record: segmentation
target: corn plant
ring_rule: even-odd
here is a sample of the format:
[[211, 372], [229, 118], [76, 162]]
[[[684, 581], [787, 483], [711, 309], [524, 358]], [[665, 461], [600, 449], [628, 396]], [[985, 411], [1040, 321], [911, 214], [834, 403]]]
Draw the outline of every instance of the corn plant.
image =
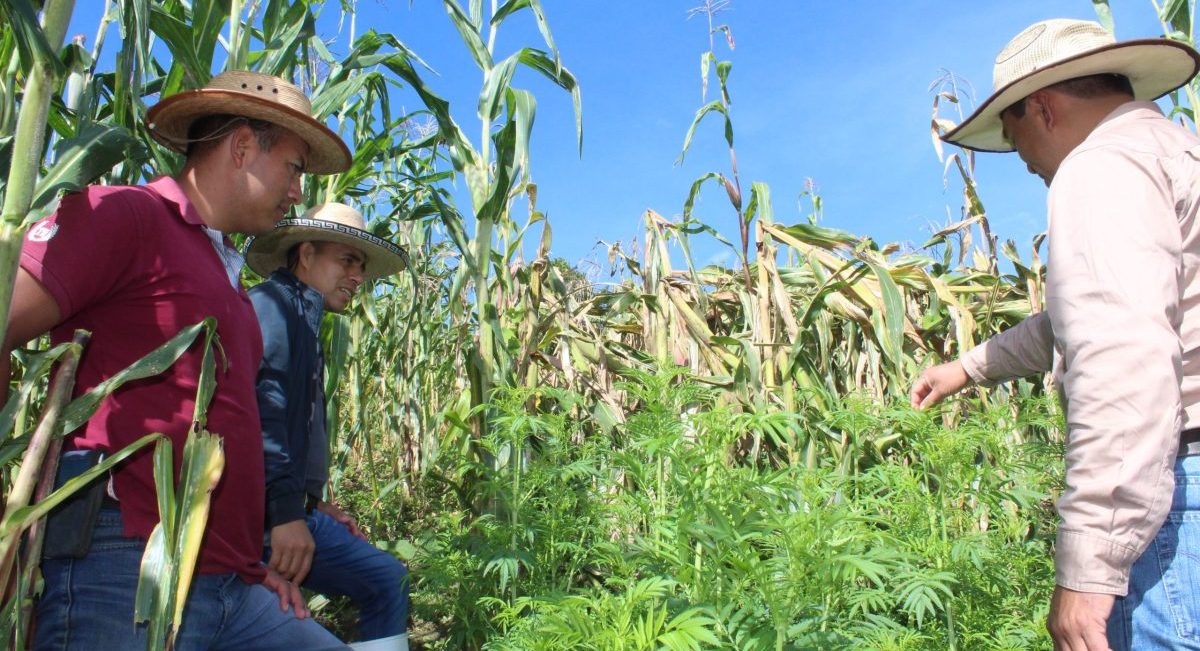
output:
[[[62, 435], [76, 429], [88, 420], [105, 398], [128, 382], [152, 377], [171, 365], [191, 346], [201, 331], [208, 331], [207, 344], [216, 329], [211, 320], [186, 329], [157, 349], [87, 392], [68, 401], [73, 385], [74, 365], [87, 339], [86, 333], [78, 335], [75, 341], [27, 358], [26, 369], [15, 393], [0, 414], [0, 430], [6, 438], [4, 457], [6, 464], [19, 454], [23, 457], [15, 479], [8, 493], [4, 520], [0, 522], [0, 576], [7, 587], [16, 576], [17, 590], [6, 592], [2, 605], [4, 626], [0, 632], [19, 646], [28, 622], [29, 603], [35, 583], [33, 577], [40, 559], [40, 535], [37, 523], [48, 512], [85, 485], [108, 472], [139, 449], [162, 438], [159, 434], [148, 434], [52, 492], [50, 484], [54, 475]], [[30, 435], [15, 429], [15, 417], [34, 396], [50, 367], [56, 360], [62, 364], [49, 394], [38, 429]], [[189, 540], [187, 550], [178, 554], [176, 562], [180, 572], [164, 573], [159, 580], [179, 587], [185, 594], [190, 580], [190, 568], [194, 565], [205, 518], [193, 516], [193, 528], [183, 539]], [[180, 498], [207, 503], [207, 492], [187, 487]], [[31, 530], [25, 555], [18, 561], [15, 552], [25, 530]], [[170, 621], [166, 611], [149, 611], [148, 615], [157, 622]], [[200, 384], [205, 391], [211, 392], [211, 380]], [[166, 491], [171, 486], [159, 482], [159, 491]], [[196, 457], [210, 462], [211, 453]], [[35, 483], [38, 487], [36, 502], [32, 502]]]
[[[516, 228], [509, 212], [514, 199], [527, 195], [532, 209], [536, 200], [536, 188], [531, 183], [529, 146], [537, 101], [531, 93], [511, 86], [518, 65], [537, 72], [571, 94], [575, 110], [579, 143], [582, 148], [582, 129], [579, 88], [575, 79], [563, 65], [539, 0], [511, 0], [498, 5], [494, 0], [486, 17], [482, 0], [472, 0], [466, 10], [454, 0], [443, 0], [447, 13], [483, 76], [478, 106], [480, 137], [474, 145], [444, 109], [429, 101], [455, 171], [466, 179], [475, 220], [475, 230], [467, 240], [463, 217], [455, 208], [433, 194], [440, 215], [450, 232], [464, 235], [454, 239], [463, 267], [455, 286], [462, 287], [470, 279], [478, 334], [470, 372], [474, 405], [480, 404], [495, 386], [508, 384], [514, 360], [505, 336], [508, 325], [499, 301], [512, 281], [506, 263], [518, 249], [520, 237], [512, 238]], [[533, 14], [547, 50], [525, 47], [497, 61], [496, 36], [502, 24], [525, 8]], [[497, 234], [510, 241], [500, 251], [501, 264], [493, 262]], [[493, 285], [492, 272], [498, 277]], [[534, 212], [531, 221], [539, 219]]]

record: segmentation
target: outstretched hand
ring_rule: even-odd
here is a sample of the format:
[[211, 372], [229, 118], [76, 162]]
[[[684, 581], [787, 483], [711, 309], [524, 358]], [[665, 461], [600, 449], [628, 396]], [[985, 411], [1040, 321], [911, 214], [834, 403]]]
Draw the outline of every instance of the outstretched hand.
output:
[[926, 369], [916, 381], [910, 391], [910, 402], [912, 407], [922, 409], [937, 404], [945, 398], [961, 390], [970, 383], [970, 378], [959, 360], [954, 360]]

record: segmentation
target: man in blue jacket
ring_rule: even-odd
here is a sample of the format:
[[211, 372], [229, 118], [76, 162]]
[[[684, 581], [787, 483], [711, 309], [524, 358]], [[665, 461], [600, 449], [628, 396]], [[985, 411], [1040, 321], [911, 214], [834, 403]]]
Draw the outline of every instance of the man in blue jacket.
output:
[[256, 385], [264, 441], [269, 567], [291, 581], [322, 594], [348, 596], [361, 611], [360, 642], [352, 647], [359, 651], [407, 651], [406, 626], [408, 603], [407, 571], [403, 563], [368, 543], [352, 517], [323, 498], [329, 465], [322, 349], [318, 337], [324, 311], [343, 312], [363, 281], [398, 273], [406, 264], [402, 249], [365, 231], [362, 214], [347, 205], [332, 203], [310, 209], [300, 219], [284, 219], [268, 234], [252, 241], [247, 252], [247, 266], [268, 279], [249, 291], [263, 336], [264, 354]]

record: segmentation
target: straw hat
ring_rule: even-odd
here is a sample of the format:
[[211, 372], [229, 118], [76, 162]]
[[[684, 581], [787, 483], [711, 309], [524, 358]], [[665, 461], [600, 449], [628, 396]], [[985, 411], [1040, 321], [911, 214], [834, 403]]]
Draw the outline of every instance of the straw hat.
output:
[[150, 134], [160, 143], [182, 153], [186, 150], [189, 128], [195, 119], [209, 115], [228, 114], [263, 120], [287, 128], [307, 143], [310, 149], [306, 171], [317, 174], [337, 173], [350, 168], [351, 152], [339, 136], [313, 117], [310, 101], [298, 87], [280, 78], [260, 73], [245, 71], [228, 71], [213, 77], [204, 88], [177, 93], [162, 100], [149, 110], [146, 119]]
[[1200, 54], [1185, 44], [1161, 38], [1116, 42], [1113, 35], [1096, 22], [1065, 19], [1053, 19], [1034, 24], [1013, 38], [996, 58], [994, 68], [994, 92], [978, 109], [959, 126], [942, 136], [943, 140], [974, 150], [1004, 152], [1013, 151], [1013, 146], [1003, 138], [1000, 112], [1038, 90], [1062, 81], [1097, 74], [1119, 74], [1129, 78], [1137, 100], [1153, 100], [1189, 82], [1200, 69]]
[[392, 275], [407, 267], [407, 257], [402, 248], [366, 231], [363, 217], [360, 212], [349, 206], [338, 203], [330, 203], [310, 208], [300, 218], [281, 220], [269, 234], [250, 239], [246, 251], [246, 265], [264, 278], [277, 269], [286, 266], [287, 253], [292, 246], [304, 242], [339, 242], [358, 249], [365, 254], [367, 263], [364, 275], [364, 281]]

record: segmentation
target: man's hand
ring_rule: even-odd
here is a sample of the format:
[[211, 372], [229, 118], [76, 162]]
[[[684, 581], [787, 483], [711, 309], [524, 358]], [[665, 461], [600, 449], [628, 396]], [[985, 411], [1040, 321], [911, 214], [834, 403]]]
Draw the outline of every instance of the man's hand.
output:
[[914, 384], [910, 392], [910, 402], [912, 407], [922, 409], [936, 404], [946, 397], [959, 391], [970, 383], [970, 378], [959, 360], [955, 360], [926, 369]]
[[311, 567], [315, 544], [305, 520], [301, 519], [278, 525], [270, 530], [270, 543], [271, 551], [268, 567], [298, 586], [303, 582]]
[[368, 538], [358, 528], [355, 519], [338, 507], [325, 501], [320, 501], [317, 505], [317, 510], [327, 514], [333, 519], [347, 527], [352, 535], [366, 542]]
[[264, 587], [276, 593], [280, 598], [280, 605], [281, 611], [286, 612], [290, 604], [297, 619], [303, 619], [309, 616], [309, 611], [298, 586], [284, 578], [269, 567], [267, 575], [263, 582]]
[[1107, 638], [1107, 621], [1115, 602], [1115, 596], [1107, 594], [1080, 592], [1057, 586], [1052, 599], [1047, 625], [1055, 644], [1055, 651], [1111, 651]]

